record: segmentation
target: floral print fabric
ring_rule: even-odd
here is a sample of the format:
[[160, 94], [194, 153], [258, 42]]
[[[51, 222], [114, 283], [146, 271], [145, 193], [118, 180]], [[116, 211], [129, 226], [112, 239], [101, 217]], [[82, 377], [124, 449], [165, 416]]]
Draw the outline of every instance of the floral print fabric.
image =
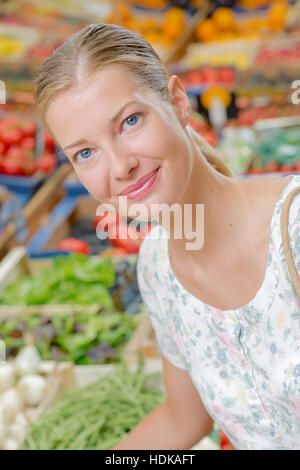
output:
[[[236, 449], [243, 450], [253, 449], [261, 450], [300, 449], [300, 303], [291, 281], [282, 246], [280, 227], [281, 210], [286, 196], [295, 186], [300, 187], [300, 176], [294, 175], [285, 187], [275, 206], [271, 223], [268, 262], [263, 283], [256, 295], [248, 304], [238, 309], [225, 311], [205, 304], [185, 290], [173, 273], [169, 262], [167, 234], [161, 225], [156, 225], [148, 234], [141, 246], [137, 266], [140, 291], [155, 332], [160, 352], [174, 365], [188, 372], [209, 414], [225, 432]], [[291, 205], [289, 219], [289, 234], [295, 263], [300, 273], [300, 193], [295, 196]]]

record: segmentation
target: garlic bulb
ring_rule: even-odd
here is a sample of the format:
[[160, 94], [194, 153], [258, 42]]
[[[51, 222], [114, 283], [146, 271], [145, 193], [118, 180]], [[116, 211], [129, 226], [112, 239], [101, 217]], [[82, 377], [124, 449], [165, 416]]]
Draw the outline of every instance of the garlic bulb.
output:
[[15, 359], [15, 370], [19, 375], [32, 374], [37, 373], [41, 359], [39, 354], [35, 346], [31, 345], [21, 350]]
[[18, 391], [14, 388], [10, 388], [4, 392], [1, 398], [0, 406], [1, 406], [0, 410], [0, 414], [2, 414], [4, 423], [9, 424], [14, 420], [16, 414], [20, 412], [23, 408], [24, 404], [22, 399]]
[[32, 374], [28, 374], [20, 379], [18, 385], [18, 389], [25, 403], [30, 406], [34, 406], [38, 405], [41, 401], [44, 395], [48, 389], [48, 385], [47, 381], [44, 377], [37, 375]]
[[0, 391], [3, 391], [13, 386], [15, 381], [15, 373], [14, 368], [12, 365], [8, 364], [3, 364], [5, 365], [0, 365]]
[[17, 450], [19, 446], [19, 444], [16, 439], [11, 438], [7, 438], [2, 441], [2, 445], [1, 446], [2, 450]]

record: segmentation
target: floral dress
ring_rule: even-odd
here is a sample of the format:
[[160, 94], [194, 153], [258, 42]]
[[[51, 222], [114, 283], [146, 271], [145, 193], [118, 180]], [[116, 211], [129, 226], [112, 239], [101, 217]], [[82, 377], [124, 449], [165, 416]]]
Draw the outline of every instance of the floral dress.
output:
[[[295, 186], [300, 187], [300, 176], [295, 175], [285, 187], [276, 203], [271, 222], [268, 261], [263, 283], [254, 298], [246, 305], [238, 309], [224, 311], [206, 304], [188, 292], [174, 275], [169, 261], [167, 231], [160, 225], [156, 225], [143, 241], [140, 249], [137, 268], [140, 291], [155, 332], [160, 351], [173, 365], [188, 372], [209, 414], [224, 431], [236, 449], [241, 450], [255, 449], [260, 450], [300, 449], [300, 303], [291, 281], [282, 246], [280, 226], [281, 209], [286, 196]], [[291, 205], [289, 217], [289, 232], [292, 251], [297, 268], [300, 273], [300, 193], [295, 196]]]

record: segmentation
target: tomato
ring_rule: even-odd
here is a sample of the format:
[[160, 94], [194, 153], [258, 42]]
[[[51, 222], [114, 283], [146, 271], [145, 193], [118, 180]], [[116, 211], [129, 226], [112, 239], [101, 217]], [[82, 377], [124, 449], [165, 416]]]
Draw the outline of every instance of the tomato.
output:
[[22, 159], [23, 155], [24, 155], [23, 151], [20, 146], [13, 145], [12, 147], [11, 145], [6, 154], [6, 156], [11, 158]]
[[294, 170], [292, 166], [288, 165], [283, 165], [280, 167], [280, 171], [283, 172], [293, 172]]
[[0, 141], [0, 155], [3, 155], [5, 152], [6, 147], [4, 143]]
[[249, 170], [249, 174], [263, 174], [264, 172], [262, 168], [256, 167], [252, 167], [250, 171]]
[[35, 149], [36, 144], [35, 142], [35, 138], [33, 137], [25, 137], [21, 142], [21, 147], [25, 149]]
[[272, 173], [272, 172], [276, 172], [280, 170], [280, 165], [275, 161], [270, 161], [266, 164], [265, 169], [266, 171]]
[[56, 165], [56, 161], [55, 157], [52, 153], [48, 152], [45, 152], [40, 158], [37, 162], [37, 166], [39, 170], [43, 171], [45, 173], [49, 173], [53, 171], [55, 169]]
[[49, 150], [54, 151], [56, 146], [56, 145], [53, 139], [49, 133], [45, 130], [44, 131], [44, 136], [45, 146], [47, 150]]
[[5, 128], [1, 130], [1, 140], [7, 145], [15, 145], [19, 144], [23, 136], [23, 134], [21, 130], [17, 128], [13, 129]]
[[120, 256], [128, 254], [126, 250], [120, 247], [111, 247], [113, 248], [108, 248], [99, 253], [99, 255], [103, 257]]
[[24, 173], [22, 167], [20, 163], [17, 159], [11, 158], [5, 158], [4, 160], [3, 158], [2, 164], [3, 172], [9, 175], [23, 175]]
[[82, 240], [70, 237], [64, 239], [59, 242], [57, 246], [58, 250], [65, 251], [75, 252], [85, 254], [90, 254], [90, 248], [89, 244]]
[[[295, 170], [298, 171], [300, 171], [300, 161], [298, 161], [295, 166]], [[0, 153], [1, 155], [1, 151], [0, 149]]]
[[33, 160], [27, 159], [27, 161], [23, 162], [23, 170], [25, 175], [27, 176], [31, 176], [37, 171], [37, 167], [35, 161]]
[[35, 137], [37, 126], [36, 122], [32, 119], [28, 119], [22, 123], [22, 128], [25, 136], [28, 137]]
[[141, 240], [133, 240], [129, 238], [127, 239], [120, 239], [116, 238], [118, 239], [110, 239], [111, 242], [114, 246], [119, 247], [125, 249], [128, 254], [135, 254], [139, 252], [139, 248], [141, 244]]

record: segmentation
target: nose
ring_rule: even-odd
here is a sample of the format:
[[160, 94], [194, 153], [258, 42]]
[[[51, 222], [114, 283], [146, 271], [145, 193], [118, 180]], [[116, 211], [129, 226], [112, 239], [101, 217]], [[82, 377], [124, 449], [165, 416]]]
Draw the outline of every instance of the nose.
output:
[[129, 177], [133, 170], [133, 169], [137, 167], [139, 162], [137, 157], [132, 154], [129, 149], [124, 147], [124, 145], [111, 145], [108, 151], [110, 171], [113, 178], [117, 180], [125, 180]]

